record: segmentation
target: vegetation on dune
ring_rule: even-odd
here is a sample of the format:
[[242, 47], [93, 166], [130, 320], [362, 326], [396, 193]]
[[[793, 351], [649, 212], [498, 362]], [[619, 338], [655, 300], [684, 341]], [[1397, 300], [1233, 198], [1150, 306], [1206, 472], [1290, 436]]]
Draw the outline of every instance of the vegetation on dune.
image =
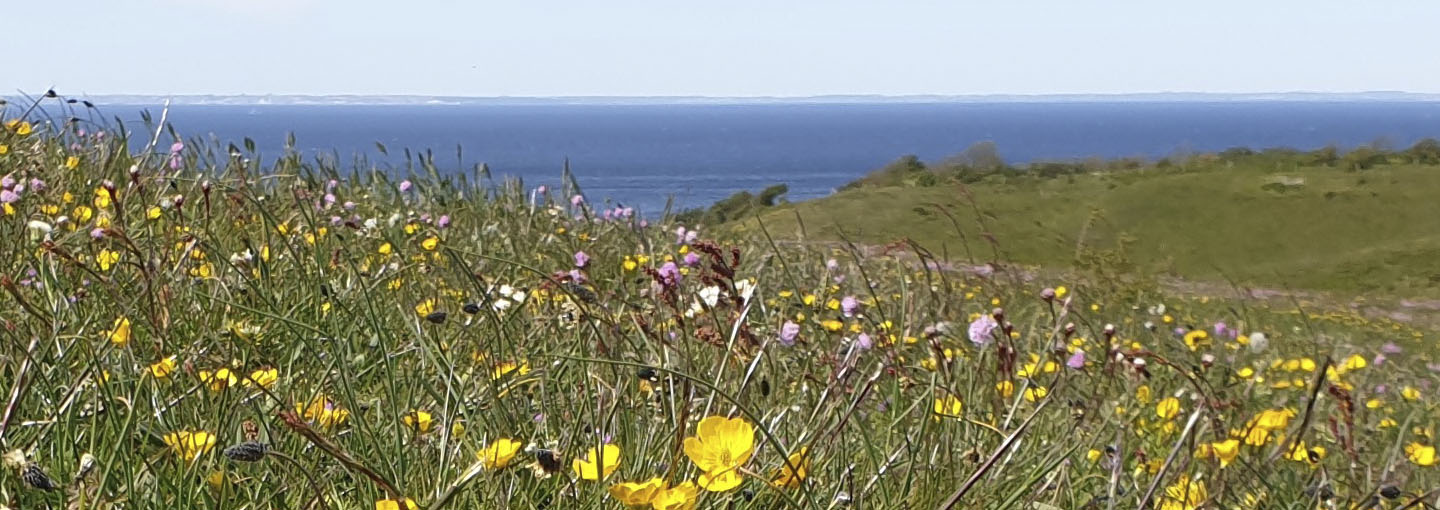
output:
[[[1097, 257], [1121, 258], [1134, 271], [1205, 281], [1228, 281], [1277, 289], [1333, 291], [1346, 295], [1440, 298], [1440, 203], [1433, 198], [1440, 189], [1440, 142], [1426, 140], [1398, 152], [1366, 147], [1343, 153], [1331, 147], [1315, 151], [1233, 149], [1216, 154], [1187, 155], [1150, 162], [1134, 159], [1033, 164], [1022, 168], [994, 165], [990, 149], [929, 167], [914, 157], [903, 158], [827, 198], [769, 208], [723, 228], [740, 238], [758, 234], [757, 216], [776, 238], [833, 241], [843, 238], [866, 244], [883, 244], [908, 237], [929, 249], [969, 263], [984, 263], [996, 259], [986, 238], [995, 239], [1001, 261], [1061, 269], [1083, 267]], [[984, 170], [955, 161], [992, 161]]]
[[1434, 438], [1436, 377], [1431, 336], [1402, 324], [1335, 312], [1213, 298], [1168, 297], [1145, 282], [1081, 272], [1053, 282], [949, 271], [964, 258], [912, 245], [890, 253], [767, 242], [721, 243], [668, 219], [648, 222], [619, 211], [598, 211], [578, 192], [438, 179], [423, 160], [402, 168], [359, 168], [347, 179], [331, 164], [287, 153], [265, 163], [254, 153], [168, 139], [137, 155], [127, 150], [126, 133], [74, 120], [34, 123], [11, 106], [0, 134], [0, 305], [1, 505], [6, 507], [133, 508], [931, 508], [1411, 508], [1435, 504], [1440, 478]]

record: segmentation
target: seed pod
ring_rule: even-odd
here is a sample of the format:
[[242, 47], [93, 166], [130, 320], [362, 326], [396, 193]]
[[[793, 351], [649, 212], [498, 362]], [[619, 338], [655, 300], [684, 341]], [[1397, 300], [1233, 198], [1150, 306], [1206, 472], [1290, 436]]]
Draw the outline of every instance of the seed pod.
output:
[[226, 448], [223, 453], [226, 457], [234, 461], [243, 462], [257, 462], [263, 459], [269, 449], [265, 444], [252, 441], [247, 441]]
[[48, 491], [62, 488], [43, 471], [37, 463], [33, 462], [29, 462], [21, 469], [21, 477], [25, 484], [37, 489]]
[[434, 324], [441, 324], [446, 321], [447, 316], [446, 312], [441, 311], [437, 311], [429, 314], [424, 319]]
[[479, 305], [475, 303], [468, 303], [463, 306], [462, 310], [466, 313], [472, 315], [479, 313], [481, 309]]

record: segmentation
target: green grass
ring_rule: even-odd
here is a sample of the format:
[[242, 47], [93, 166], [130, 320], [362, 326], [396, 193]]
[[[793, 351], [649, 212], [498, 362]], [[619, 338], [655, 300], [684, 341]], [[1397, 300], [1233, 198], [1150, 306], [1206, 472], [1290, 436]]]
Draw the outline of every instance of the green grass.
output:
[[[1231, 280], [1250, 285], [1378, 296], [1440, 297], [1440, 200], [1440, 166], [1390, 165], [1354, 172], [1322, 167], [1274, 168], [1258, 165], [1213, 163], [1185, 171], [1152, 169], [1046, 178], [993, 176], [969, 185], [864, 187], [840, 192], [830, 197], [766, 210], [759, 218], [777, 236], [818, 241], [848, 239], [878, 245], [906, 237], [958, 261], [990, 262], [995, 256], [981, 233], [993, 234], [1003, 261], [1067, 269], [1091, 252], [1114, 250], [1123, 244], [1125, 257], [1142, 271], [1210, 281]], [[1303, 185], [1286, 191], [1267, 189], [1267, 184], [1287, 178], [1303, 179]], [[752, 219], [733, 227], [743, 235], [758, 230]]]
[[[694, 242], [676, 244], [673, 221], [598, 221], [591, 206], [570, 206], [569, 190], [531, 202], [522, 185], [439, 178], [423, 159], [394, 168], [338, 168], [290, 154], [265, 158], [191, 142], [170, 171], [169, 138], [152, 154], [131, 154], [115, 128], [102, 140], [62, 123], [0, 130], [0, 175], [23, 185], [0, 214], [0, 448], [0, 505], [11, 508], [396, 508], [390, 498], [410, 498], [423, 508], [619, 508], [615, 484], [651, 480], [680, 487], [655, 498], [618, 495], [656, 509], [885, 508], [1357, 508], [1378, 500], [1391, 508], [1433, 501], [1440, 474], [1434, 460], [1435, 334], [1397, 322], [1297, 303], [1174, 296], [1142, 283], [1082, 271], [1030, 281], [927, 269], [903, 251], [885, 255], [801, 243], [715, 242], [704, 229]], [[993, 225], [1049, 238], [1001, 244], [1013, 256], [1048, 254], [1079, 226], [1064, 182], [1032, 182], [1050, 201], [989, 194]], [[798, 207], [856, 206], [842, 221], [882, 240], [909, 226], [874, 232], [892, 208], [859, 209], [859, 196], [914, 200], [914, 190], [878, 190]], [[622, 454], [605, 480], [585, 480], [571, 463], [606, 442]], [[1228, 181], [1195, 173], [1134, 182], [1152, 192]], [[476, 455], [503, 438], [528, 446], [489, 465]], [[976, 344], [966, 325], [997, 312], [1005, 326]], [[738, 474], [737, 485], [689, 493], [687, 483]], [[700, 258], [675, 282], [664, 262]], [[701, 421], [727, 418], [748, 424], [698, 432]], [[802, 483], [773, 483], [786, 467], [805, 469]], [[1192, 237], [1221, 231], [1187, 219]], [[1221, 320], [1245, 337], [1209, 334]], [[793, 346], [781, 339], [788, 322], [796, 329]], [[1035, 228], [1024, 220], [1044, 216], [1055, 224]], [[185, 431], [205, 441], [174, 444]], [[43, 472], [57, 489], [36, 488]], [[1076, 181], [1103, 190], [1104, 178]], [[578, 250], [591, 260], [577, 269]]]

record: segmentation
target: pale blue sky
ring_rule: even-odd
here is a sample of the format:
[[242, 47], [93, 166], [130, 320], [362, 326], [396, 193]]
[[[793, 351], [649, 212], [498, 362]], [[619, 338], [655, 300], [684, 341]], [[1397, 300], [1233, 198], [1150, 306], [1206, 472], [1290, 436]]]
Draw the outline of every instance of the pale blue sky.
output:
[[45, 0], [0, 4], [0, 30], [10, 47], [0, 67], [0, 91], [41, 91], [52, 85], [63, 92], [174, 94], [204, 93], [397, 94], [492, 96], [620, 95], [1023, 94], [1057, 93], [1347, 91], [1391, 90], [1440, 93], [1440, 1], [1354, 1], [1304, 0], [1183, 2], [1157, 0], [855, 1], [851, 0], [595, 1], [523, 0]]

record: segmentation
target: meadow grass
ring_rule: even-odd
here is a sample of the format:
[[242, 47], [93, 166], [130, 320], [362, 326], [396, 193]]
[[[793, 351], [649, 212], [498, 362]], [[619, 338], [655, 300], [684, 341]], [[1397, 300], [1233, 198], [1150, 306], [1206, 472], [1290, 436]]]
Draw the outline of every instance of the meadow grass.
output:
[[34, 126], [18, 121], [0, 131], [0, 175], [5, 177], [0, 242], [0, 438], [7, 462], [0, 476], [0, 505], [10, 508], [815, 508], [1416, 508], [1437, 503], [1433, 338], [1425, 331], [1349, 313], [1218, 298], [1171, 296], [1139, 282], [1080, 272], [1051, 280], [963, 272], [919, 249], [888, 254], [856, 246], [710, 240], [709, 232], [590, 203], [573, 184], [562, 190], [528, 189], [520, 183], [441, 178], [424, 156], [397, 168], [342, 169], [289, 152], [267, 161], [247, 150], [167, 139], [136, 155], [120, 129], [56, 120]]

